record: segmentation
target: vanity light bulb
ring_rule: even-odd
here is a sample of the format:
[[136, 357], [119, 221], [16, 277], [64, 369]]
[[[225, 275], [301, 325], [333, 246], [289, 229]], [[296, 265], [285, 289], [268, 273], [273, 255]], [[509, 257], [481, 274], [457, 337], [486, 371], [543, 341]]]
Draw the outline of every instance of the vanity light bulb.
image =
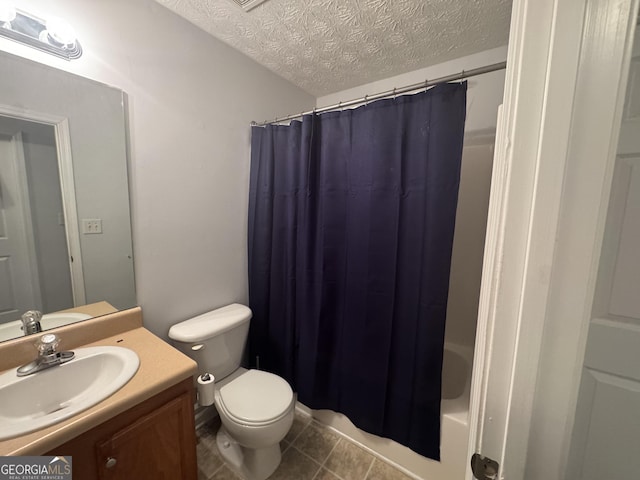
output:
[[46, 25], [46, 32], [50, 39], [56, 44], [67, 47], [72, 47], [75, 43], [77, 38], [74, 30], [65, 20], [55, 17], [54, 17], [47, 20]]
[[0, 2], [0, 24], [5, 23], [9, 23], [15, 20], [17, 14], [15, 7], [12, 3], [6, 2]]

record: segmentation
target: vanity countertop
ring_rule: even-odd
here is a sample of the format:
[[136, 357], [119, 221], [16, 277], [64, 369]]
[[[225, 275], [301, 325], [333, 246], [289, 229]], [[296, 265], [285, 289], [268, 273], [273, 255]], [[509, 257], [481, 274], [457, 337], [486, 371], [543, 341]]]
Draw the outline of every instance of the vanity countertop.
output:
[[118, 310], [109, 303], [105, 301], [102, 301], [94, 303], [55, 312], [53, 313], [63, 313], [67, 312], [72, 313], [83, 313], [88, 314], [94, 317], [118, 312]]
[[[187, 378], [193, 376], [197, 369], [196, 363], [147, 330], [142, 325], [142, 316], [140, 308], [136, 308], [57, 329], [56, 334], [64, 341], [68, 336], [68, 341], [62, 346], [66, 349], [94, 346], [117, 346], [129, 348], [139, 354], [140, 366], [133, 378], [119, 390], [108, 398], [88, 409], [64, 421], [34, 432], [0, 442], [0, 456], [17, 455], [40, 455], [108, 420]], [[20, 358], [33, 347], [24, 338], [17, 342], [0, 345], [0, 357]], [[0, 363], [0, 370], [6, 370], [7, 366]], [[82, 337], [90, 343], [80, 343]]]

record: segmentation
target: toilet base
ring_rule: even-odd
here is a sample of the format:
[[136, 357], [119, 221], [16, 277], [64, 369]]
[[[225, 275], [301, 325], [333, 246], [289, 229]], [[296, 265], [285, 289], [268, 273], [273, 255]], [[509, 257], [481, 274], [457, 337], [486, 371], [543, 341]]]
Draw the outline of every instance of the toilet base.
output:
[[222, 425], [216, 435], [216, 441], [219, 452], [227, 464], [237, 473], [247, 480], [266, 480], [277, 468], [281, 461], [281, 451], [279, 443], [264, 448], [254, 449], [244, 447], [237, 443], [228, 433]]

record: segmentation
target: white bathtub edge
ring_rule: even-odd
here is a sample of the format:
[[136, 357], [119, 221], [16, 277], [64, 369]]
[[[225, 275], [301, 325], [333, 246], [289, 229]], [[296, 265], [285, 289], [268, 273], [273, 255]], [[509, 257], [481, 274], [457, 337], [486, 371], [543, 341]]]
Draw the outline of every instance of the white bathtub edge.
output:
[[468, 369], [464, 393], [457, 398], [442, 401], [441, 454], [441, 462], [429, 459], [394, 441], [370, 434], [359, 429], [344, 415], [328, 410], [312, 410], [300, 402], [296, 402], [296, 410], [302, 414], [313, 418], [340, 436], [354, 443], [381, 460], [391, 465], [413, 479], [420, 480], [463, 479], [466, 468], [466, 459], [459, 460], [467, 452], [468, 434], [468, 402], [470, 390], [473, 348], [446, 342], [444, 347], [467, 359]]
[[[324, 422], [318, 419], [318, 417], [313, 415], [313, 413], [322, 415], [324, 412], [335, 415], [341, 415], [334, 412], [324, 411], [314, 411], [298, 401], [296, 403], [296, 411], [304, 415], [317, 420], [325, 427], [339, 436], [344, 438], [358, 446], [375, 457], [392, 466], [411, 478], [417, 480], [424, 480], [424, 478], [420, 477], [406, 468], [355, 438], [353, 436], [337, 427]], [[350, 424], [346, 430], [351, 428], [367, 436], [375, 437], [375, 436], [359, 429], [354, 425], [345, 417], [343, 418]]]

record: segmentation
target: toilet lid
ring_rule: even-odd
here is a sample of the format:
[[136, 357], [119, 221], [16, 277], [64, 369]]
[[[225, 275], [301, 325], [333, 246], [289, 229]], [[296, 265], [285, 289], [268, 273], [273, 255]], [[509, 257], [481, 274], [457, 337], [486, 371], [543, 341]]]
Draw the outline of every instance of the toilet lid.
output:
[[293, 397], [293, 391], [287, 382], [279, 376], [267, 372], [256, 370], [248, 370], [247, 372], [220, 388], [219, 393], [221, 399], [227, 412], [239, 420], [254, 423], [267, 422], [282, 415], [292, 403]]

